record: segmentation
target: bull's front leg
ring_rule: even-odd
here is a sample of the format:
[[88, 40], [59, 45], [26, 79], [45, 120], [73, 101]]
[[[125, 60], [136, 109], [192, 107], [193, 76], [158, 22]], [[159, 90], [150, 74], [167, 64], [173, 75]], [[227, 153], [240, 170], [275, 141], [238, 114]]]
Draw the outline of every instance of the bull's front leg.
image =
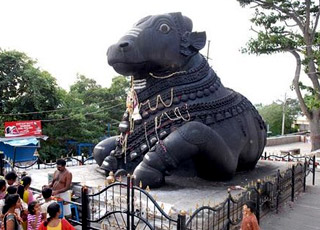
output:
[[[220, 171], [224, 173], [227, 177], [233, 175], [237, 167], [238, 157], [233, 154], [228, 146], [220, 136], [220, 135], [209, 127], [199, 122], [189, 122], [170, 134], [170, 135], [163, 140], [157, 143], [154, 150], [147, 153], [144, 157], [143, 161], [138, 165], [134, 171], [135, 180], [137, 184], [141, 181], [144, 188], [148, 185], [151, 187], [159, 187], [165, 183], [165, 171], [170, 170], [177, 168], [180, 163], [198, 154], [200, 154], [212, 164], [212, 167], [216, 167]], [[211, 173], [216, 173], [213, 169]]]
[[114, 136], [106, 139], [98, 143], [94, 148], [93, 152], [93, 156], [99, 166], [102, 166], [103, 162], [104, 162], [105, 158], [109, 156], [111, 151], [115, 149], [116, 148], [117, 138], [119, 138], [118, 136]]

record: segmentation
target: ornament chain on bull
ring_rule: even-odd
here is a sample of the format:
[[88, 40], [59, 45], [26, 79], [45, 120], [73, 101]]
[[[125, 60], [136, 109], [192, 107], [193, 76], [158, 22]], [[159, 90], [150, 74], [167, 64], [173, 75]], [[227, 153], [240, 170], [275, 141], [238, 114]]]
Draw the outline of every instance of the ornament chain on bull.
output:
[[139, 112], [139, 104], [137, 94], [134, 88], [134, 78], [132, 75], [131, 80], [131, 86], [128, 92], [126, 102], [126, 106], [127, 108], [122, 120], [119, 125], [119, 128], [121, 133], [119, 142], [122, 147], [121, 153], [125, 155], [124, 157], [124, 161], [126, 164], [126, 154], [127, 146], [128, 136], [134, 129], [134, 121], [136, 120], [140, 120], [142, 119]]
[[[131, 85], [127, 95], [126, 104], [127, 108], [122, 120], [120, 123], [119, 128], [121, 133], [120, 137], [119, 142], [121, 146], [121, 154], [124, 154], [124, 161], [126, 164], [126, 154], [128, 138], [129, 134], [134, 131], [134, 122], [142, 119], [140, 113], [140, 108], [144, 105], [148, 105], [149, 110], [153, 111], [157, 110], [160, 103], [165, 107], [168, 108], [172, 107], [174, 97], [173, 88], [171, 88], [170, 93], [170, 100], [168, 104], [165, 103], [160, 95], [156, 95], [155, 106], [156, 107], [152, 107], [149, 99], [143, 103], [139, 103], [137, 94], [134, 87], [134, 78], [132, 75], [131, 80]], [[161, 120], [164, 115], [170, 120], [173, 121], [181, 119], [184, 121], [190, 121], [190, 115], [188, 111], [188, 107], [185, 103], [185, 107], [187, 114], [187, 118], [184, 118], [181, 113], [179, 107], [175, 107], [173, 111], [175, 118], [171, 118], [166, 112], [162, 113], [159, 117], [156, 116], [154, 120], [155, 127], [154, 129], [156, 136], [157, 140], [160, 141], [158, 134], [158, 130], [161, 125]], [[147, 139], [146, 130], [145, 126], [145, 135], [146, 141], [148, 145], [149, 150], [151, 150]]]

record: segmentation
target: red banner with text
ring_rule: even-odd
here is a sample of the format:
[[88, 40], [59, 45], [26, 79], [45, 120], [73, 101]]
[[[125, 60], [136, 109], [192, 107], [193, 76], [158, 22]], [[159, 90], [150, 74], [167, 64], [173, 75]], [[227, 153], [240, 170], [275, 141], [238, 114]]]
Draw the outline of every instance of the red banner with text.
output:
[[42, 135], [42, 131], [41, 122], [40, 120], [32, 120], [30, 121], [19, 121], [5, 122], [5, 137], [14, 137], [33, 136], [37, 136]]

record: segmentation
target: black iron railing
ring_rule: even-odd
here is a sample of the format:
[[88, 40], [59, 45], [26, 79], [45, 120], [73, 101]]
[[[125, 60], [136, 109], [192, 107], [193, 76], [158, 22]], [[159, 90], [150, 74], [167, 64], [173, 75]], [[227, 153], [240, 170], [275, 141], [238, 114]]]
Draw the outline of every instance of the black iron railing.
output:
[[[33, 161], [22, 164], [19, 163], [21, 162], [17, 162], [13, 159], [4, 158], [0, 159], [0, 172], [2, 172], [2, 176], [4, 171], [8, 172], [9, 171], [19, 170], [36, 169], [41, 169], [52, 168], [56, 167], [56, 162], [44, 160], [39, 156], [35, 156], [34, 160], [31, 160]], [[67, 167], [73, 166], [77, 166], [90, 164], [94, 164], [95, 162], [94, 158], [91, 156], [87, 157], [83, 154], [80, 156], [69, 156], [63, 157], [62, 155], [61, 159], [64, 159], [67, 163]], [[1, 154], [0, 157], [2, 157]]]
[[307, 167], [307, 175], [311, 172], [313, 176], [312, 179], [312, 185], [315, 185], [315, 170], [318, 164], [316, 161], [316, 155], [295, 156], [289, 153], [282, 156], [277, 155], [273, 154], [269, 154], [269, 156], [267, 152], [263, 152], [265, 153], [259, 158], [262, 160], [278, 161], [293, 162], [307, 162], [308, 166]]

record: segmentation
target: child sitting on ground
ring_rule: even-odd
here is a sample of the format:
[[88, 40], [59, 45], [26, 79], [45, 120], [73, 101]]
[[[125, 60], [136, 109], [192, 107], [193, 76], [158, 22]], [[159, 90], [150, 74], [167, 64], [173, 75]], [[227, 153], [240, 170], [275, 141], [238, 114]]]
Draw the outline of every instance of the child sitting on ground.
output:
[[50, 204], [54, 202], [55, 202], [52, 198], [52, 189], [48, 187], [43, 187], [42, 192], [42, 196], [44, 200], [44, 203], [41, 204], [41, 210], [42, 218], [43, 220], [47, 220], [48, 215], [47, 213], [47, 209]]
[[27, 230], [38, 230], [41, 223], [41, 217], [40, 208], [40, 204], [37, 202], [39, 201], [33, 201], [28, 205], [28, 209], [29, 213], [27, 217]]

